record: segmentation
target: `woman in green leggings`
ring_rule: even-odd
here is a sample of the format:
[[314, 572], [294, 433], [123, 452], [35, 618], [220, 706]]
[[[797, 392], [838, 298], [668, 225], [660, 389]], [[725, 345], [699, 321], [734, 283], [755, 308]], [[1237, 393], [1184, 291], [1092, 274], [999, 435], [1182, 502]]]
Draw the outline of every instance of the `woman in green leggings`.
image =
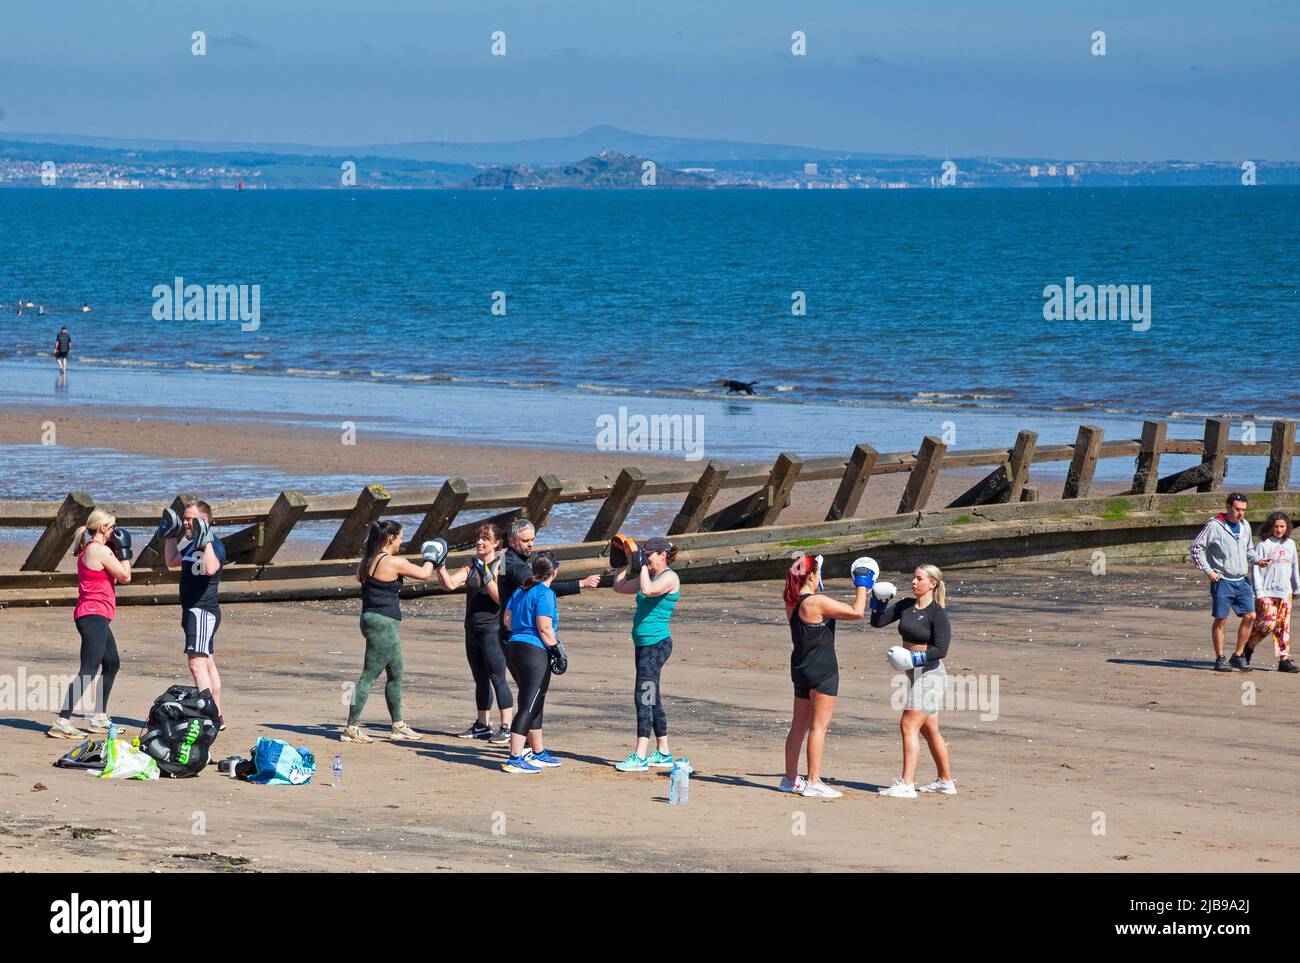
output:
[[371, 523], [364, 553], [355, 575], [362, 587], [362, 610], [360, 625], [366, 644], [363, 670], [353, 693], [347, 724], [340, 737], [342, 741], [367, 743], [374, 742], [358, 725], [373, 684], [381, 672], [386, 672], [385, 696], [392, 723], [391, 740], [418, 740], [422, 737], [403, 720], [401, 702], [403, 661], [398, 629], [401, 617], [398, 594], [405, 578], [428, 580], [434, 576], [446, 558], [446, 543], [439, 538], [425, 545], [423, 565], [417, 566], [398, 554], [402, 541], [402, 526], [392, 519]]

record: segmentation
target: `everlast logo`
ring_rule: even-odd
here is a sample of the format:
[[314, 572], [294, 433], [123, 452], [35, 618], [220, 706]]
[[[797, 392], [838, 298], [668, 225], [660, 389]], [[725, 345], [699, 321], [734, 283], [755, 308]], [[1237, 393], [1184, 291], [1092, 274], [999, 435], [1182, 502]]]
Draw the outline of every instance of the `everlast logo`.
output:
[[95, 900], [81, 901], [78, 893], [72, 893], [70, 900], [59, 900], [51, 904], [50, 933], [63, 935], [100, 934], [129, 934], [137, 944], [150, 942], [151, 936], [151, 900]]

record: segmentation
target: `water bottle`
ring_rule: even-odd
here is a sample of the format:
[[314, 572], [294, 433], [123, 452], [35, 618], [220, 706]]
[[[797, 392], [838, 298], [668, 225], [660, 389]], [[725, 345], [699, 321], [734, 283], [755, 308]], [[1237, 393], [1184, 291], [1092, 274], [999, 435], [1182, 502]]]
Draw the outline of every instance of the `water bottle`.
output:
[[342, 784], [343, 765], [341, 755], [335, 754], [332, 769], [333, 780], [332, 784], [333, 788], [341, 788]]
[[110, 724], [108, 730], [108, 740], [111, 742], [115, 741], [117, 737], [117, 729], [116, 724], [110, 721]]
[[689, 779], [690, 767], [687, 759], [677, 759], [670, 772], [669, 805], [676, 805], [687, 804], [689, 796]]

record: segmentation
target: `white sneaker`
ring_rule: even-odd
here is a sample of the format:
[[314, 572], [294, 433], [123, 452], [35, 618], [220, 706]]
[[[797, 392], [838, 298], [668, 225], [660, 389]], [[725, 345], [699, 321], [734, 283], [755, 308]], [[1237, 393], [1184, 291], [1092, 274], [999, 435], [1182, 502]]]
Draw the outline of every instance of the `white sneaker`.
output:
[[949, 795], [957, 794], [957, 789], [953, 780], [936, 779], [934, 782], [919, 789], [919, 793], [939, 793]]
[[780, 781], [778, 788], [780, 792], [789, 793], [800, 793], [806, 788], [807, 784], [805, 777], [798, 774], [793, 782], [783, 776]]
[[419, 741], [423, 737], [403, 721], [393, 724], [390, 734], [390, 741]]
[[75, 727], [67, 720], [57, 716], [55, 722], [47, 732], [47, 736], [56, 738], [75, 739], [87, 739], [87, 733], [80, 730]]
[[824, 782], [820, 781], [815, 784], [807, 784], [800, 790], [800, 794], [805, 797], [828, 798], [838, 798], [842, 796], [841, 792], [828, 786]]
[[359, 726], [346, 726], [342, 731], [340, 735], [340, 741], [346, 742], [373, 743], [375, 740], [362, 731]]
[[879, 795], [900, 798], [916, 798], [918, 794], [913, 784], [904, 783], [901, 779], [896, 779], [893, 784], [889, 788], [877, 790]]

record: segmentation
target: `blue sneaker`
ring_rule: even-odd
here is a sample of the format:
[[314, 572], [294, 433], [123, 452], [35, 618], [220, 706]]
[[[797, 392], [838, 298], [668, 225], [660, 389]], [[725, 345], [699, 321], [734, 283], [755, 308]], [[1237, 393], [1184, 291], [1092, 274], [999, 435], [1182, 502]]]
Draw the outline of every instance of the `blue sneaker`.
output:
[[529, 757], [525, 756], [512, 756], [502, 765], [502, 769], [509, 773], [536, 773], [542, 771], [540, 767], [533, 764]]
[[550, 754], [548, 750], [544, 749], [539, 753], [528, 752], [526, 759], [535, 766], [541, 766], [554, 768], [563, 765], [562, 761], [558, 758]]

